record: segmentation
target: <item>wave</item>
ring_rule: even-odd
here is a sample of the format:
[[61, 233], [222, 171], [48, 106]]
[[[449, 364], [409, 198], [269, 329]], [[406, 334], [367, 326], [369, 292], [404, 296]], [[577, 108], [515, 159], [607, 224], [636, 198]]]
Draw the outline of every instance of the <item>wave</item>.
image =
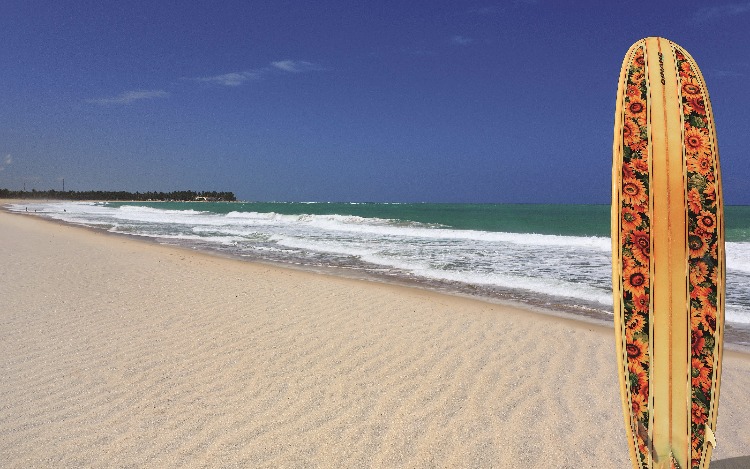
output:
[[725, 245], [727, 269], [735, 270], [750, 274], [750, 242], [727, 242]]
[[524, 274], [519, 268], [517, 272], [490, 271], [486, 269], [477, 270], [477, 261], [464, 256], [463, 267], [454, 260], [456, 256], [451, 253], [445, 253], [441, 256], [438, 250], [431, 256], [425, 256], [411, 250], [406, 250], [399, 255], [392, 250], [384, 250], [379, 246], [366, 243], [348, 246], [315, 240], [278, 236], [273, 239], [280, 245], [301, 250], [326, 251], [337, 254], [355, 257], [365, 262], [408, 272], [413, 275], [436, 280], [442, 280], [461, 283], [500, 287], [505, 289], [522, 290], [560, 297], [564, 297], [596, 302], [605, 305], [612, 305], [612, 299], [608, 284], [605, 288], [593, 287], [582, 282], [569, 281], [558, 278], [543, 278]]
[[611, 250], [610, 238], [553, 235], [530, 233], [493, 232], [470, 230], [462, 230], [416, 222], [392, 219], [368, 218], [350, 215], [312, 215], [308, 214], [292, 215], [285, 215], [272, 212], [261, 213], [257, 212], [230, 212], [225, 217], [229, 219], [239, 219], [254, 225], [271, 222], [315, 227], [322, 230], [412, 238], [480, 241], [545, 246], [583, 247], [607, 252]]

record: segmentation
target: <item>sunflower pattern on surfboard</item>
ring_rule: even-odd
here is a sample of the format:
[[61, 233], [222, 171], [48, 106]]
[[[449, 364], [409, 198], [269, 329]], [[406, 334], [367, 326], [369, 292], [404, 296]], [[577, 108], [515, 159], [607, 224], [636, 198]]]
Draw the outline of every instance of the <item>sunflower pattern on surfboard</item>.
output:
[[632, 435], [637, 439], [638, 455], [642, 465], [648, 465], [649, 387], [649, 331], [650, 283], [649, 279], [650, 257], [649, 180], [649, 153], [647, 119], [647, 96], [645, 61], [643, 47], [634, 51], [628, 70], [625, 95], [624, 118], [622, 129], [623, 146], [621, 219], [622, 233], [622, 300], [625, 329], [625, 348], [627, 352], [627, 366], [629, 373], [629, 400], [632, 411]]
[[714, 384], [714, 354], [717, 329], [719, 257], [718, 219], [717, 184], [715, 176], [718, 172], [712, 130], [713, 123], [706, 109], [704, 88], [693, 67], [683, 51], [676, 49], [676, 55], [683, 111], [688, 210], [689, 277], [690, 283], [692, 405], [691, 426], [691, 467], [700, 468], [706, 437], [706, 426], [711, 412]]
[[626, 56], [618, 89], [618, 114], [616, 118], [613, 180], [613, 274], [621, 389], [633, 467], [640, 469], [659, 467], [705, 469], [709, 465], [716, 421], [722, 353], [724, 291], [723, 213], [716, 133], [704, 80], [695, 62], [685, 50], [664, 38], [647, 38], [634, 44]]

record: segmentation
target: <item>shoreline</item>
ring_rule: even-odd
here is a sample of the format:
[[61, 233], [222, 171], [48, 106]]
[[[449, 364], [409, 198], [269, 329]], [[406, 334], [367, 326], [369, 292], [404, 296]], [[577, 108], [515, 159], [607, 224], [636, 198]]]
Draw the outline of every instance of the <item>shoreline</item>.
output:
[[[352, 279], [248, 262], [74, 226], [0, 211], [1, 254], [0, 365], [5, 379], [0, 380], [0, 459], [9, 467], [216, 466], [263, 467], [626, 467], [629, 463], [619, 395], [613, 334], [611, 328], [417, 288]], [[746, 467], [749, 462], [750, 356], [729, 352], [725, 353], [714, 468]]]
[[[581, 326], [595, 326], [607, 332], [613, 328], [613, 319], [600, 314], [585, 315], [529, 303], [521, 301], [461, 292], [457, 289], [431, 285], [416, 278], [412, 279], [380, 276], [363, 271], [356, 271], [334, 266], [311, 266], [277, 262], [260, 258], [248, 257], [176, 242], [163, 242], [157, 238], [146, 236], [136, 236], [124, 233], [114, 232], [98, 228], [45, 217], [31, 212], [15, 212], [8, 209], [6, 205], [29, 201], [21, 200], [0, 200], [0, 212], [15, 216], [25, 216], [39, 221], [73, 229], [80, 229], [96, 236], [110, 237], [136, 243], [144, 243], [150, 245], [229, 261], [303, 273], [361, 282], [371, 283], [411, 290], [419, 290], [435, 294], [518, 310], [533, 314], [572, 322]], [[750, 346], [746, 351], [750, 355]]]
[[[226, 259], [297, 271], [350, 279], [418, 289], [445, 295], [513, 308], [556, 318], [561, 318], [601, 327], [613, 331], [613, 317], [611, 313], [604, 313], [596, 309], [582, 306], [575, 307], [556, 301], [555, 297], [536, 294], [540, 298], [532, 300], [522, 292], [508, 291], [491, 287], [478, 287], [418, 277], [402, 277], [379, 275], [363, 270], [354, 270], [336, 266], [315, 266], [278, 262], [263, 258], [239, 255], [188, 243], [161, 241], [157, 238], [146, 236], [135, 236], [45, 217], [34, 213], [14, 212], [9, 210], [7, 205], [28, 202], [37, 202], [36, 200], [0, 199], [0, 211], [13, 215], [30, 215], [43, 221], [82, 229], [107, 236], [121, 237], [125, 239], [195, 252]], [[750, 325], [725, 323], [724, 351], [750, 355]]]

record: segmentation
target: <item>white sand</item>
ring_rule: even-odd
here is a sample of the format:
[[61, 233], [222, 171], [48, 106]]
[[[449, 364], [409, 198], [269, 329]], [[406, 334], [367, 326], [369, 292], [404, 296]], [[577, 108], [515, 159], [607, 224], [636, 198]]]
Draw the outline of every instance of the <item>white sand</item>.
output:
[[[0, 212], [0, 467], [397, 467], [624, 468], [630, 465], [621, 415], [612, 329], [415, 289], [320, 275], [231, 260], [90, 231], [25, 216]], [[711, 468], [750, 467], [750, 359], [732, 352], [725, 357], [716, 451]]]

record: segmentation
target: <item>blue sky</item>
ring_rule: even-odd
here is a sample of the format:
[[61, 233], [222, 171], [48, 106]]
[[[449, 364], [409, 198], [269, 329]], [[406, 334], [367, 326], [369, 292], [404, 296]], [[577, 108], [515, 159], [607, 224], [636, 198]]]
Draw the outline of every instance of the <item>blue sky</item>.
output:
[[612, 131], [617, 79], [624, 54], [634, 41], [652, 34], [667, 37], [688, 49], [704, 72], [714, 108], [727, 204], [750, 204], [750, 92], [750, 1], [708, 2], [608, 2], [535, 0], [481, 1], [214, 1], [64, 1], [4, 0], [0, 14], [0, 188], [61, 189], [86, 190], [230, 190], [247, 200], [609, 203]]

